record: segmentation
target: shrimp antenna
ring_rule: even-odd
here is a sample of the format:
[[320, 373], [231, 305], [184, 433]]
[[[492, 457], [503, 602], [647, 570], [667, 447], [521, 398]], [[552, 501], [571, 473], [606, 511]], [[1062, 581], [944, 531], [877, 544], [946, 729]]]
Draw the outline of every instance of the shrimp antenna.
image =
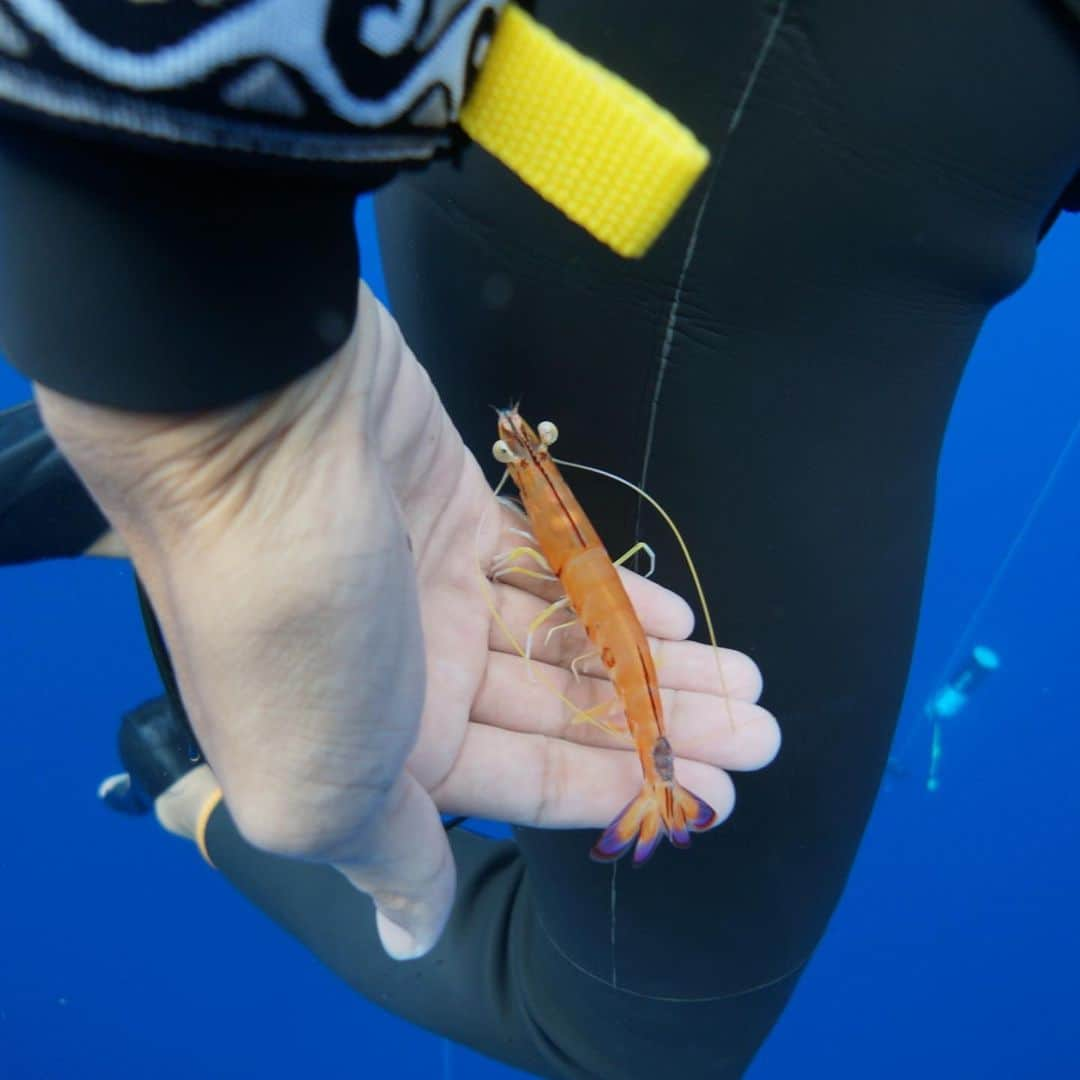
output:
[[632, 482], [616, 474], [599, 468], [552, 457], [557, 465], [586, 471], [615, 481], [631, 489], [652, 506], [668, 525], [681, 550], [695, 587], [697, 597], [702, 609], [710, 643], [713, 649], [722, 691], [726, 701], [730, 727], [734, 730], [735, 724], [731, 706], [731, 700], [724, 672], [710, 611], [699, 576], [687, 545], [672, 518], [653, 496]]

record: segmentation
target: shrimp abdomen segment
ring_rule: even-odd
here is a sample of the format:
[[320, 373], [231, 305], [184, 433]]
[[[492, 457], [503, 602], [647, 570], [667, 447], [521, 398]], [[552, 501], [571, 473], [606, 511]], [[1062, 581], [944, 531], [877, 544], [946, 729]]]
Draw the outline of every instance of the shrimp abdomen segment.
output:
[[619, 575], [604, 547], [596, 546], [574, 555], [563, 566], [560, 579], [573, 609], [598, 652], [626, 712], [629, 726], [640, 746], [644, 739], [651, 743], [664, 732], [657, 676], [648, 643]]

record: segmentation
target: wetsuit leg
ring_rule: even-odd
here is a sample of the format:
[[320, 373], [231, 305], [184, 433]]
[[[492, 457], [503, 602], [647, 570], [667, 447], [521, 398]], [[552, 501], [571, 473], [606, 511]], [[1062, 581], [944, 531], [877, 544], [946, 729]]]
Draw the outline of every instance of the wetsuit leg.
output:
[[[473, 451], [485, 458], [493, 436], [490, 406], [521, 397], [525, 416], [558, 422], [562, 454], [642, 481], [670, 510], [695, 548], [722, 642], [752, 655], [765, 673], [764, 703], [781, 721], [785, 742], [777, 763], [736, 783], [739, 798], [731, 820], [683, 853], [663, 850], [643, 873], [584, 865], [589, 835], [518, 830], [530, 899], [553, 944], [578, 966], [629, 992], [692, 999], [742, 994], [791, 974], [809, 959], [838, 900], [874, 800], [901, 701], [917, 623], [941, 442], [959, 377], [987, 311], [1028, 277], [1041, 227], [1080, 167], [1080, 52], [1074, 26], [1051, 4], [970, 0], [728, 3], [666, 9], [646, 0], [620, 5], [617, 21], [598, 5], [549, 0], [537, 12], [555, 31], [647, 90], [687, 122], [713, 151], [712, 167], [681, 217], [642, 262], [622, 263], [536, 201], [495, 163], [474, 152], [459, 172], [445, 167], [395, 183], [378, 201], [383, 257], [394, 311]], [[570, 477], [613, 550], [640, 536], [655, 547], [659, 579], [689, 595], [677, 550], [660, 525], [618, 488]]]
[[362, 995], [412, 1022], [537, 1076], [557, 1078], [653, 1078], [664, 1061], [680, 1060], [679, 1048], [691, 1044], [702, 1077], [728, 1078], [740, 1075], [795, 986], [789, 977], [753, 993], [722, 1000], [662, 1001], [623, 992], [598, 980], [555, 949], [540, 920], [526, 867], [516, 844], [483, 838], [458, 829], [450, 837], [458, 872], [458, 899], [442, 940], [424, 960], [403, 964], [387, 958], [376, 937], [372, 903], [332, 869], [260, 853], [241, 838], [226, 807], [221, 803], [210, 816], [204, 839], [208, 855], [234, 886]]
[[[400, 968], [384, 960], [358, 914], [368, 903], [327, 872], [263, 861], [221, 819], [211, 823], [210, 852], [223, 872], [344, 976], [390, 1009], [545, 1076], [654, 1077], [659, 1069], [713, 1077], [739, 1076], [782, 1008], [840, 896], [874, 798], [901, 700], [917, 620], [941, 441], [962, 367], [988, 310], [1027, 278], [1041, 229], [1080, 166], [1080, 54], [1074, 29], [1051, 4], [973, 0], [701, 4], [677, 10], [635, 0], [618, 8], [548, 0], [537, 12], [562, 35], [641, 85], [691, 124], [714, 152], [714, 165], [681, 217], [646, 260], [625, 264], [593, 244], [482, 155], [397, 182], [378, 200], [382, 247], [394, 309], [470, 445], [483, 459], [494, 435], [489, 405], [522, 397], [527, 416], [557, 420], [564, 454], [643, 480], [671, 509], [696, 547], [723, 642], [752, 654], [766, 672], [765, 704], [780, 717], [787, 741], [776, 764], [739, 781], [734, 817], [685, 853], [663, 848], [643, 872], [588, 862], [592, 833], [517, 830], [518, 849], [455, 837], [464, 875], [452, 926], [430, 957]], [[617, 488], [574, 478], [583, 501], [613, 547], [643, 534], [656, 549], [662, 579], [685, 590], [676, 552], [657, 525]], [[452, 973], [456, 993], [437, 1001]]]

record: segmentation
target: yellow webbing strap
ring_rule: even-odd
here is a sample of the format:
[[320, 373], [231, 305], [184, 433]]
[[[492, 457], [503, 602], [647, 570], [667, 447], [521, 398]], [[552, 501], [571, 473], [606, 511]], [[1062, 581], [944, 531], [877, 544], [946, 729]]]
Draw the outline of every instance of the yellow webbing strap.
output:
[[624, 257], [640, 257], [662, 231], [708, 163], [710, 153], [673, 116], [631, 85], [558, 39], [519, 8], [509, 5], [504, 11], [474, 86], [461, 110], [460, 121], [466, 133], [573, 220]]

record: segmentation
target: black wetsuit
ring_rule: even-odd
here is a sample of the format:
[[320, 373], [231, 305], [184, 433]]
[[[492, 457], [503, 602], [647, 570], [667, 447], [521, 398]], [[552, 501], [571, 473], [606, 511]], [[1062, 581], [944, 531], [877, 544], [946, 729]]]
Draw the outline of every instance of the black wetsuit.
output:
[[[626, 264], [597, 246], [479, 152], [397, 180], [378, 196], [381, 245], [394, 311], [471, 448], [484, 461], [493, 436], [489, 404], [523, 396], [529, 416], [557, 420], [566, 455], [646, 481], [693, 539], [723, 642], [750, 653], [766, 675], [765, 705], [781, 719], [785, 748], [769, 769], [737, 779], [738, 801], [730, 822], [696, 841], [691, 856], [662, 849], [644, 872], [589, 863], [590, 834], [519, 829], [513, 844], [454, 834], [461, 887], [442, 943], [424, 960], [399, 966], [382, 955], [365, 900], [333, 872], [264, 856], [243, 843], [224, 808], [211, 819], [207, 846], [220, 871], [355, 987], [390, 1010], [540, 1076], [638, 1078], [669, 1071], [718, 1078], [739, 1076], [787, 1001], [838, 900], [874, 799], [901, 699], [917, 621], [941, 440], [962, 368], [988, 309], [1026, 280], [1040, 235], [1076, 196], [1080, 159], [1080, 34], [1065, 5], [1033, 0], [939, 0], [696, 4], [690, 14], [638, 0], [617, 7], [562, 0], [537, 4], [537, 14], [557, 32], [658, 98], [713, 148], [713, 167], [653, 253]], [[660, 579], [686, 591], [675, 547], [623, 490], [586, 480], [576, 484], [600, 531], [616, 544], [642, 531], [657, 550]]]

